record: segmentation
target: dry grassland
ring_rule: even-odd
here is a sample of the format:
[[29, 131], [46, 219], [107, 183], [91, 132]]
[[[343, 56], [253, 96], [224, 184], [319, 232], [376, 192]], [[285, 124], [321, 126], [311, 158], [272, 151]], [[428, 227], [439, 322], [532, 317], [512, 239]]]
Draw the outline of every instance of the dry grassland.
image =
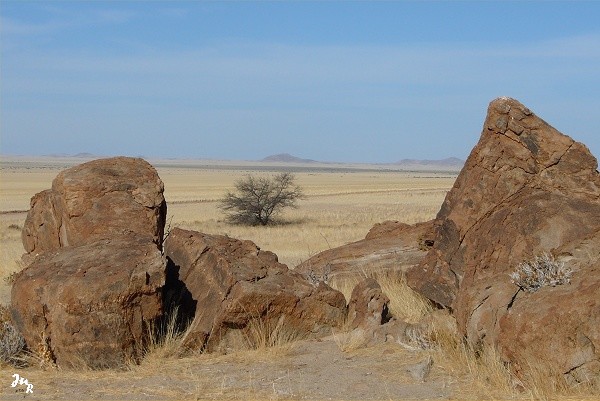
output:
[[263, 249], [275, 252], [282, 262], [292, 267], [320, 251], [364, 238], [369, 229], [376, 223], [386, 220], [400, 220], [409, 224], [434, 218], [446, 193], [453, 183], [455, 176], [444, 174], [431, 174], [395, 172], [302, 172], [296, 173], [298, 184], [303, 187], [306, 198], [300, 201], [298, 209], [288, 209], [281, 217], [281, 224], [265, 227], [243, 227], [226, 224], [223, 220], [223, 214], [218, 208], [218, 200], [228, 189], [232, 189], [235, 181], [248, 172], [223, 170], [201, 171], [163, 170], [159, 167], [159, 173], [165, 183], [165, 193], [168, 203], [168, 219], [172, 219], [171, 225], [209, 233], [223, 234], [242, 239], [250, 239]]
[[[36, 398], [43, 399], [317, 399], [585, 399], [593, 399], [597, 392], [588, 387], [569, 388], [546, 372], [533, 370], [532, 376], [521, 382], [512, 375], [493, 350], [485, 350], [477, 355], [460, 340], [452, 318], [444, 311], [432, 312], [432, 306], [407, 287], [402, 278], [371, 272], [391, 300], [390, 308], [393, 315], [408, 322], [418, 322], [428, 318], [428, 331], [416, 337], [408, 344], [387, 343], [364, 348], [364, 339], [342, 331], [320, 341], [299, 341], [281, 327], [269, 328], [256, 324], [253, 338], [242, 338], [240, 350], [226, 355], [182, 355], [181, 336], [171, 331], [157, 343], [151, 344], [141, 365], [132, 365], [121, 371], [83, 371], [42, 370], [34, 365], [21, 371], [35, 386]], [[239, 227], [226, 224], [217, 201], [244, 174], [269, 174], [261, 166], [244, 167], [228, 165], [191, 166], [176, 162], [154, 163], [165, 185], [169, 225], [255, 241], [261, 248], [276, 252], [282, 262], [291, 267], [323, 250], [361, 239], [375, 223], [391, 219], [412, 223], [433, 219], [457, 175], [450, 173], [417, 173], [352, 169], [320, 170], [295, 167], [296, 176], [306, 195], [297, 209], [285, 211], [280, 224], [266, 227]], [[0, 278], [22, 268], [18, 262], [23, 251], [19, 235], [32, 195], [50, 186], [53, 178], [73, 160], [51, 160], [26, 162], [2, 160], [0, 164]], [[435, 363], [426, 382], [415, 380], [410, 369], [431, 357]], [[348, 298], [358, 277], [331, 282]], [[0, 281], [0, 304], [9, 302], [9, 286]], [[0, 399], [22, 399], [23, 395], [12, 390]], [[0, 383], [0, 394], [7, 388], [5, 383]], [[283, 166], [269, 166], [272, 172]]]
[[[218, 208], [218, 199], [233, 187], [235, 181], [249, 173], [260, 175], [271, 173], [257, 170], [266, 168], [259, 165], [248, 167], [209, 165], [184, 165], [155, 162], [157, 169], [165, 185], [165, 195], [168, 205], [168, 225], [255, 241], [263, 249], [275, 252], [282, 262], [292, 267], [311, 256], [323, 250], [361, 239], [374, 224], [386, 220], [398, 220], [409, 223], [428, 220], [434, 217], [455, 178], [454, 174], [432, 173], [412, 173], [393, 171], [370, 171], [351, 169], [344, 171], [341, 167], [336, 171], [319, 170], [311, 171], [297, 166], [297, 182], [303, 187], [306, 198], [300, 201], [298, 209], [288, 209], [281, 217], [281, 224], [265, 227], [238, 227], [225, 223], [223, 214]], [[31, 197], [39, 191], [49, 188], [54, 177], [63, 169], [75, 161], [67, 159], [44, 159], [40, 160], [15, 160], [3, 161], [0, 170], [0, 276], [4, 277], [21, 268], [18, 262], [23, 251], [20, 238], [20, 234]], [[276, 170], [284, 166], [267, 166]]]

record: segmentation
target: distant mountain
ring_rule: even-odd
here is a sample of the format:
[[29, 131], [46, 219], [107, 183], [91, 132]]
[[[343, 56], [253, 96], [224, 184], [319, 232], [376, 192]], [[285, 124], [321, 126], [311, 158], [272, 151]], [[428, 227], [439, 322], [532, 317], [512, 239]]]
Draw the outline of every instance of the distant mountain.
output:
[[406, 166], [420, 166], [443, 167], [451, 167], [462, 168], [465, 162], [465, 161], [455, 157], [452, 157], [439, 160], [425, 160], [407, 159], [403, 159], [395, 163], [395, 165]]
[[71, 156], [71, 157], [78, 158], [92, 158], [97, 157], [97, 156], [91, 153], [85, 152], [81, 152], [83, 153], [78, 153]]
[[294, 163], [316, 163], [315, 160], [308, 159], [304, 159], [296, 157], [287, 153], [283, 153], [281, 154], [277, 154], [268, 156], [259, 161], [264, 162], [273, 162]]
[[55, 158], [94, 158], [99, 157], [91, 153], [84, 152], [75, 154], [60, 153], [56, 153], [44, 155], [43, 156]]

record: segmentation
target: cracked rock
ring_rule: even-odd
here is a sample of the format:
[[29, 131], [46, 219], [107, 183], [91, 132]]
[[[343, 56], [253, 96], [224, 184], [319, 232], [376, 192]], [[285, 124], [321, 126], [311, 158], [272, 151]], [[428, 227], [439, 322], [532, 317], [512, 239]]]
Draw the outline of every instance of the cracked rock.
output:
[[74, 367], [103, 368], [118, 367], [141, 358], [143, 347], [148, 341], [148, 326], [162, 314], [162, 289], [164, 282], [164, 263], [162, 255], [155, 245], [143, 237], [130, 235], [98, 241], [75, 247], [66, 247], [40, 255], [27, 267], [18, 274], [12, 289], [11, 310], [13, 320], [24, 337], [29, 349], [36, 351], [42, 345], [51, 361], [62, 367]]
[[22, 231], [23, 244], [27, 253], [32, 256], [67, 246], [77, 246], [122, 234], [133, 233], [147, 237], [159, 247], [161, 247], [166, 215], [166, 203], [163, 195], [164, 186], [155, 169], [147, 162], [140, 158], [117, 157], [95, 160], [75, 166], [63, 171], [53, 180], [51, 189], [40, 192], [31, 199], [31, 206]]
[[[434, 224], [434, 244], [422, 263], [407, 272], [407, 281], [412, 288], [440, 305], [451, 309], [457, 320], [459, 331], [474, 345], [488, 344], [499, 347], [502, 357], [520, 372], [531, 360], [543, 363], [568, 374], [577, 366], [585, 367], [587, 374], [600, 374], [597, 368], [600, 360], [600, 178], [597, 161], [586, 146], [559, 132], [516, 100], [508, 98], [499, 98], [491, 102], [479, 141], [472, 151], [450, 192], [448, 193]], [[509, 276], [521, 263], [545, 252], [567, 262], [574, 273], [570, 284], [543, 288], [533, 294], [520, 292]], [[586, 346], [572, 340], [583, 337], [590, 339]]]
[[173, 228], [165, 242], [165, 254], [168, 262], [167, 269], [166, 302], [173, 298], [181, 308], [181, 292], [187, 300], [186, 316], [191, 322], [186, 338], [186, 346], [193, 349], [222, 350], [236, 346], [235, 341], [253, 341], [253, 333], [257, 328], [268, 333], [287, 331], [299, 336], [321, 336], [331, 333], [331, 328], [342, 326], [346, 313], [346, 302], [343, 294], [322, 282], [314, 287], [300, 274], [288, 269], [286, 265], [279, 263], [275, 254], [261, 250], [253, 242], [239, 240], [219, 235], [211, 235], [183, 229]]

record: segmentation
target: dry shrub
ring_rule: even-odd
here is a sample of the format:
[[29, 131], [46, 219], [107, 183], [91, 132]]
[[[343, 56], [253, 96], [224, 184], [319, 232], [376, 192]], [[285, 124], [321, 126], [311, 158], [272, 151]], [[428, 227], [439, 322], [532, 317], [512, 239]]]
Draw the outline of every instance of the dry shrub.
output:
[[368, 344], [369, 340], [365, 331], [359, 328], [349, 331], [347, 330], [333, 331], [333, 338], [335, 342], [339, 349], [343, 352], [350, 352], [362, 348]]
[[160, 363], [160, 361], [167, 359], [175, 359], [183, 356], [188, 350], [184, 347], [184, 343], [189, 330], [189, 324], [182, 325], [178, 318], [178, 309], [176, 306], [171, 312], [166, 315], [166, 319], [153, 323], [148, 326], [148, 341], [143, 352], [144, 356], [143, 363], [147, 364]]
[[305, 335], [293, 326], [286, 323], [285, 315], [281, 315], [278, 320], [258, 317], [251, 319], [242, 333], [245, 343], [245, 348], [255, 350], [260, 350], [264, 351], [268, 349], [280, 351], [285, 351], [290, 350], [294, 342], [304, 339]]
[[529, 261], [522, 262], [517, 267], [515, 271], [510, 274], [511, 281], [525, 291], [534, 292], [545, 286], [556, 286], [570, 283], [572, 273], [572, 269], [564, 264], [564, 262], [558, 261], [551, 255], [547, 253], [543, 253]]
[[10, 365], [14, 366], [23, 364], [23, 357], [26, 345], [23, 337], [19, 331], [12, 325], [8, 308], [0, 304], [0, 365]]

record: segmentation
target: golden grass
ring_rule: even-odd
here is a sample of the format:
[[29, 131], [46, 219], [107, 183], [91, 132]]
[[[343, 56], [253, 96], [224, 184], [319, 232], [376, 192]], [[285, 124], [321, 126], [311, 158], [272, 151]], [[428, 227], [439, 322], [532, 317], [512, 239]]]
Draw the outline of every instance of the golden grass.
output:
[[[242, 168], [193, 168], [174, 163], [158, 165], [157, 169], [165, 184], [165, 192], [172, 226], [252, 240], [262, 248], [277, 253], [281, 261], [291, 267], [321, 251], [361, 239], [374, 224], [386, 220], [399, 220], [409, 224], [434, 218], [455, 177], [451, 174], [413, 173], [390, 171], [305, 171], [295, 174], [307, 197], [296, 210], [288, 210], [281, 218], [286, 223], [265, 227], [239, 227], [226, 224], [216, 202], [238, 179], [249, 171]], [[513, 375], [494, 349], [474, 350], [465, 344], [458, 334], [452, 317], [442, 311], [432, 312], [431, 305], [408, 287], [402, 277], [389, 273], [372, 273], [390, 300], [390, 311], [397, 317], [412, 323], [427, 321], [427, 329], [419, 340], [429, 348], [421, 351], [434, 357], [434, 369], [452, 378], [460, 391], [453, 397], [464, 399], [589, 399], [600, 396], [599, 389], [590, 384], [570, 386], [558, 375], [532, 363], [524, 377], [519, 379]], [[44, 189], [50, 188], [52, 179], [73, 160], [50, 160], [27, 162], [1, 160], [0, 166], [0, 278], [23, 268], [18, 262], [23, 251], [19, 234], [26, 214], [18, 211], [28, 210], [30, 197]], [[258, 320], [252, 322], [242, 341], [242, 347], [237, 356], [246, 360], [256, 358], [272, 358], [277, 349], [284, 350], [297, 339], [282, 321], [271, 327]], [[143, 378], [147, 372], [181, 356], [184, 333], [178, 333], [168, 325], [165, 332], [148, 345], [144, 362], [127, 374], [132, 378]], [[360, 277], [335, 279], [331, 284], [341, 290], [347, 299]], [[359, 348], [363, 340], [358, 332], [354, 337], [338, 338], [341, 347], [348, 350]], [[0, 303], [7, 303], [9, 286], [0, 280]], [[111, 383], [118, 373], [104, 375], [107, 383]], [[199, 383], [195, 393], [212, 384]], [[184, 366], [190, 360], [183, 358], [176, 363]], [[167, 396], [171, 390], [166, 386], [161, 394]], [[89, 378], [90, 373], [82, 372], [78, 377]], [[224, 395], [211, 388], [215, 396]], [[34, 378], [41, 373], [30, 371]]]
[[177, 319], [178, 316], [177, 307], [168, 314], [166, 321], [152, 324], [147, 328], [148, 332], [148, 341], [143, 352], [143, 364], [150, 365], [160, 365], [166, 359], [173, 359], [181, 357], [187, 352], [183, 345], [187, 334], [186, 330], [180, 331]]
[[422, 320], [426, 316], [434, 310], [430, 302], [409, 288], [403, 275], [398, 272], [387, 270], [375, 271], [364, 272], [360, 275], [351, 275], [335, 276], [331, 279], [329, 285], [343, 293], [347, 302], [349, 302], [352, 291], [357, 284], [364, 278], [373, 278], [380, 284], [382, 291], [390, 300], [389, 308], [393, 316], [409, 323], [416, 323]]
[[292, 326], [286, 323], [284, 314], [276, 322], [259, 318], [252, 319], [249, 323], [247, 332], [244, 336], [247, 348], [260, 351], [264, 351], [270, 349], [275, 352], [288, 352], [292, 347], [294, 342], [302, 339], [306, 336], [297, 330]]
[[169, 203], [168, 213], [173, 219], [173, 225], [203, 232], [226, 235], [242, 239], [250, 239], [263, 249], [273, 251], [278, 255], [281, 262], [293, 267], [309, 257], [326, 249], [335, 247], [364, 238], [369, 229], [376, 223], [387, 220], [399, 220], [410, 223], [427, 220], [435, 216], [447, 191], [452, 184], [454, 177], [444, 178], [433, 178], [400, 172], [310, 173], [297, 173], [297, 180], [304, 190], [307, 199], [300, 200], [298, 209], [289, 209], [280, 217], [284, 224], [261, 227], [248, 227], [228, 225], [218, 207], [218, 200], [229, 189], [233, 188], [233, 182], [247, 172], [239, 171], [205, 171], [191, 175], [191, 187], [195, 188], [195, 195], [186, 188], [180, 176], [170, 183], [171, 175], [160, 173], [165, 182], [165, 195]]
[[[494, 400], [507, 399], [546, 400], [557, 399], [566, 400], [575, 399], [590, 400], [600, 396], [600, 390], [591, 378], [589, 383], [583, 383], [573, 386], [568, 384], [562, 375], [534, 362], [525, 369], [522, 377], [517, 377], [511, 370], [509, 365], [504, 362], [495, 348], [487, 346], [477, 350], [467, 344], [457, 330], [455, 319], [447, 311], [434, 309], [428, 301], [408, 287], [403, 277], [396, 273], [388, 271], [380, 272], [376, 271], [360, 276], [333, 277], [330, 284], [345, 294], [347, 301], [355, 285], [365, 277], [371, 277], [378, 281], [383, 291], [390, 299], [390, 311], [395, 317], [417, 325], [417, 329], [411, 332], [410, 344], [406, 344], [410, 350], [417, 350], [433, 357], [436, 369], [445, 376], [455, 378], [459, 389], [454, 395], [457, 399], [490, 399]], [[340, 350], [350, 352], [363, 348], [368, 343], [367, 334], [359, 330], [349, 331], [345, 328], [334, 333], [334, 339]]]
[[[252, 240], [263, 249], [275, 252], [281, 261], [291, 267], [324, 250], [362, 239], [374, 224], [387, 220], [399, 220], [409, 224], [430, 219], [437, 213], [445, 195], [452, 185], [456, 175], [433, 173], [413, 173], [394, 171], [301, 171], [296, 174], [298, 184], [302, 186], [307, 197], [299, 202], [299, 209], [288, 209], [280, 218], [285, 223], [266, 227], [242, 227], [227, 224], [217, 202], [233, 185], [236, 180], [248, 173], [263, 175], [271, 173], [251, 171], [243, 168], [211, 166], [183, 166], [179, 163], [156, 162], [157, 170], [165, 185], [165, 195], [168, 205], [168, 220], [174, 226], [215, 234], [222, 234], [237, 238]], [[0, 278], [21, 269], [17, 262], [24, 251], [21, 244], [20, 231], [26, 216], [25, 212], [14, 212], [28, 210], [30, 198], [37, 192], [50, 188], [52, 180], [63, 169], [78, 160], [41, 159], [37, 161], [1, 160], [0, 169]], [[0, 303], [7, 300], [6, 288], [0, 284]]]

